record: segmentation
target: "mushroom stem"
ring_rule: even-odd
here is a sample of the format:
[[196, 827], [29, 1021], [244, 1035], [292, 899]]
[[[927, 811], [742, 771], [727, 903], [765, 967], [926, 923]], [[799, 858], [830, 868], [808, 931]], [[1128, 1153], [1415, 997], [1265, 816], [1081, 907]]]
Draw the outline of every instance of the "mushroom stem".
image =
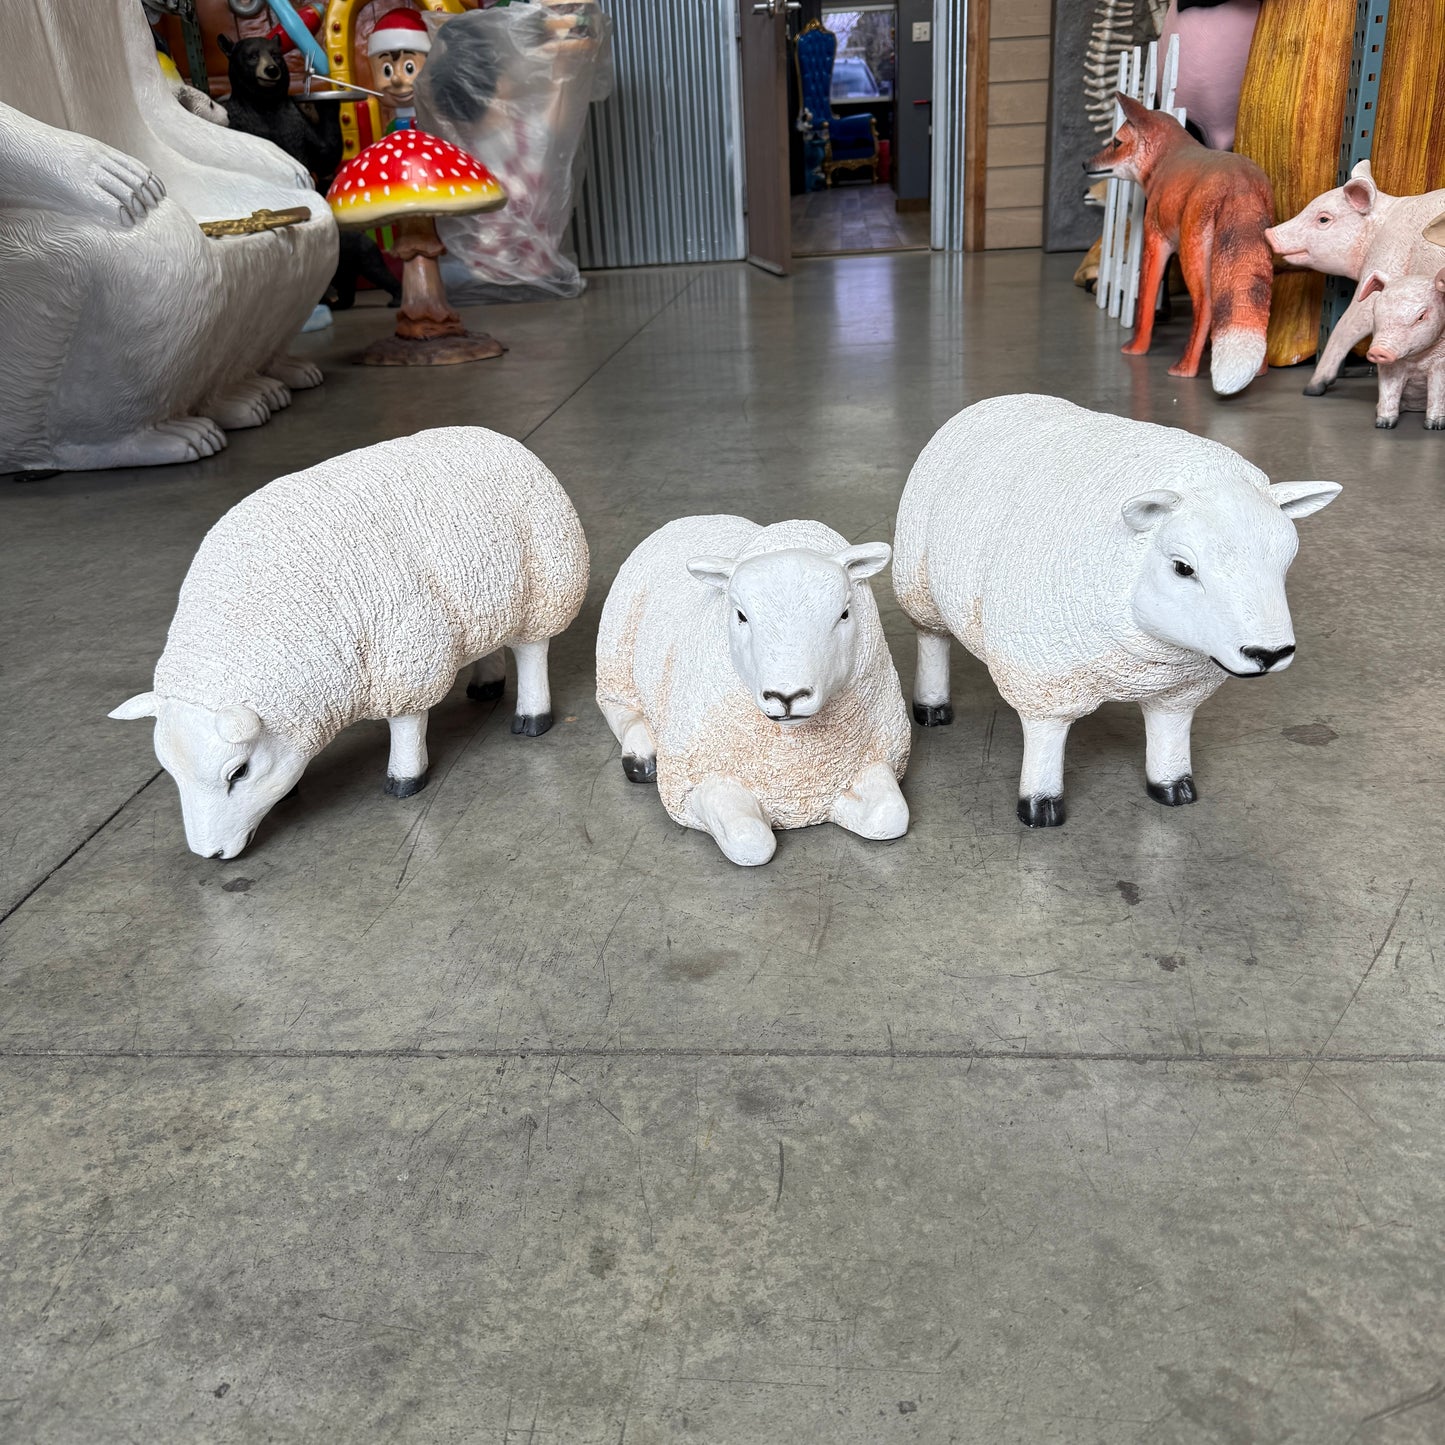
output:
[[396, 329], [397, 336], [410, 341], [465, 334], [459, 314], [448, 303], [437, 259], [446, 252], [430, 216], [408, 216], [397, 223], [393, 253], [403, 262], [402, 299]]

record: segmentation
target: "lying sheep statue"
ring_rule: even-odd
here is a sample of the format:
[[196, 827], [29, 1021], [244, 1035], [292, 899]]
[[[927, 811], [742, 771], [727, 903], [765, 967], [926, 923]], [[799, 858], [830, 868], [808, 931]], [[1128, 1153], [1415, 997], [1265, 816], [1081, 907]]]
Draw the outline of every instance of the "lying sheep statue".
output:
[[307, 765], [343, 728], [361, 719], [387, 719], [391, 727], [386, 793], [407, 798], [426, 784], [426, 712], [447, 695], [461, 666], [475, 663], [468, 696], [495, 699], [503, 690], [503, 646], [513, 649], [519, 692], [511, 731], [537, 737], [551, 726], [547, 645], [575, 619], [587, 588], [589, 552], [575, 510], [554, 476], [518, 442], [482, 428], [450, 426], [364, 448], [269, 483], [225, 514], [206, 536], [187, 574], [151, 692], [136, 695], [109, 714], [115, 719], [155, 718], [156, 757], [178, 783], [188, 845], [200, 856], [231, 859], [241, 853], [270, 808], [293, 788]]
[[1017, 816], [1031, 828], [1064, 823], [1063, 760], [1068, 727], [1109, 699], [1137, 701], [1145, 714], [1147, 793], [1163, 805], [1191, 804], [1197, 796], [1189, 762], [1193, 712], [1230, 676], [1257, 677], [1289, 666], [1296, 648], [1283, 580], [1298, 547], [1293, 521], [1325, 507], [1341, 489], [1325, 480], [1269, 483], [1265, 475], [1226, 447], [1175, 429], [1090, 412], [1058, 398], [1017, 394], [977, 403], [945, 424], [922, 452], [905, 487], [898, 514], [894, 574], [897, 599], [919, 629], [913, 715], [924, 727], [950, 723], [949, 634], [985, 663], [1004, 698], [1021, 715], [1025, 746]]
[[710, 833], [731, 862], [747, 866], [765, 864], [776, 850], [773, 831], [831, 821], [869, 839], [893, 839], [906, 833], [910, 813], [898, 785], [911, 744], [907, 712], [867, 579], [887, 566], [891, 550], [883, 542], [856, 546], [817, 521], [790, 521], [763, 528], [738, 516], [701, 516], [676, 520], [646, 538], [621, 567], [603, 610], [597, 648], [597, 703], [622, 747], [624, 771], [635, 783], [656, 780], [664, 807], [678, 824]]

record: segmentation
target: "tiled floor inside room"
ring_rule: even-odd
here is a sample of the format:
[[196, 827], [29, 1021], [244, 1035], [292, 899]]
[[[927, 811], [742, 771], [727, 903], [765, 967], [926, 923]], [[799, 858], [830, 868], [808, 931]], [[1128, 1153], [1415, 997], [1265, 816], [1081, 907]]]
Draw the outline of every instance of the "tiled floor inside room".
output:
[[[1148, 358], [1120, 357], [1121, 334], [1069, 280], [1077, 257], [1015, 252], [965, 258], [923, 254], [807, 262], [787, 281], [739, 265], [596, 275], [584, 299], [472, 313], [511, 348], [501, 360], [416, 374], [346, 364], [393, 316], [364, 307], [297, 347], [327, 368], [326, 385], [197, 466], [0, 482], [4, 706], [0, 730], [0, 1432], [6, 1445], [303, 1441], [1050, 1445], [1425, 1445], [1445, 1438], [1445, 813], [1441, 813], [1445, 440], [1407, 414], [1397, 432], [1375, 431], [1371, 381], [1306, 400], [1302, 370], [1274, 372], [1231, 400], [1170, 376], [1188, 318], [1164, 328]], [[768, 868], [741, 871], [629, 781], [593, 698], [592, 643], [605, 590], [630, 548], [657, 524], [694, 511], [824, 519], [855, 542], [888, 537], [908, 467], [936, 427], [968, 401], [1022, 389], [1215, 436], [1280, 478], [1335, 478], [1344, 495], [1306, 522], [1289, 583], [1300, 655], [1282, 676], [1224, 686], [1196, 720], [1197, 805], [1165, 810], [1145, 796], [1139, 712], [1110, 705], [1073, 731], [1065, 827], [1028, 833], [1014, 819], [1021, 733], [981, 667], [955, 649], [954, 725], [914, 734], [908, 837], [881, 846], [828, 826], [784, 835]], [[267, 480], [355, 446], [452, 422], [489, 425], [528, 442], [572, 493], [592, 546], [589, 602], [552, 651], [556, 727], [538, 740], [510, 735], [510, 707], [453, 696], [432, 713], [430, 786], [407, 801], [383, 796], [384, 726], [364, 723], [333, 743], [233, 863], [188, 854], [174, 786], [154, 761], [150, 724], [108, 722], [106, 710], [148, 685], [191, 553], [220, 513]], [[874, 587], [905, 687], [913, 675], [910, 632], [881, 577]]]
[[799, 256], [816, 256], [856, 252], [928, 249], [930, 222], [928, 210], [898, 210], [896, 193], [885, 183], [868, 184], [844, 182], [837, 185], [791, 198], [793, 252]]

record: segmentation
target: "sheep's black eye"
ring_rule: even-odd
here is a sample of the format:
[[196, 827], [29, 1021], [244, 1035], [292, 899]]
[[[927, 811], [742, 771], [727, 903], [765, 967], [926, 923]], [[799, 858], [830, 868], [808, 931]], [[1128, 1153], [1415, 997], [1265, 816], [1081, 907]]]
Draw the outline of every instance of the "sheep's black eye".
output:
[[850, 609], [845, 608], [841, 615], [840, 620], [848, 620], [850, 613]]
[[230, 774], [227, 780], [228, 788], [228, 792], [239, 781], [243, 779], [247, 776], [249, 769], [249, 762], [243, 762]]
[[746, 624], [748, 620], [746, 616], [739, 610], [736, 615], [739, 622], [745, 624]]
[[1183, 561], [1176, 559], [1173, 563], [1173, 569], [1176, 574], [1181, 577], [1189, 577], [1195, 574], [1195, 568]]

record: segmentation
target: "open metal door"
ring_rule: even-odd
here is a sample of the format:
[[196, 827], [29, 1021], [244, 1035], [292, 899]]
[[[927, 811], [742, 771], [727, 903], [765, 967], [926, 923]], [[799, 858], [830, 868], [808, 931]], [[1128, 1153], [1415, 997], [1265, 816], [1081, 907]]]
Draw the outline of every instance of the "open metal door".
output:
[[799, 0], [738, 0], [745, 174], [747, 249], [749, 262], [781, 276], [790, 271], [792, 255], [788, 152], [787, 79], [787, 14], [801, 8]]

